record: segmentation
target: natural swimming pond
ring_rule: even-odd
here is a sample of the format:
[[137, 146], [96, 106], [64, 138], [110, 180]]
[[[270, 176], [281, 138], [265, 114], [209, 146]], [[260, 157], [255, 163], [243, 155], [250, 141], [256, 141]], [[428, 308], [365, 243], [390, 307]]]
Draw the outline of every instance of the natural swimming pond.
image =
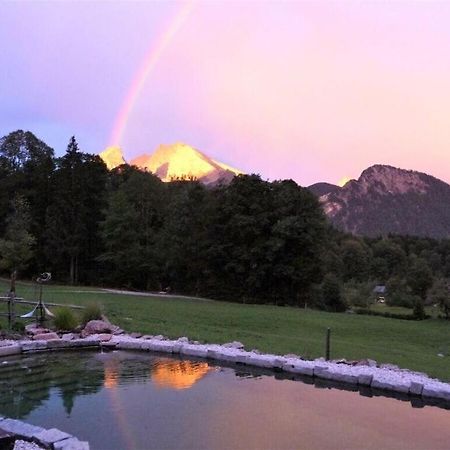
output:
[[413, 407], [411, 402], [385, 397], [367, 397], [354, 392], [332, 388], [320, 388], [306, 382], [278, 378], [271, 373], [243, 366], [223, 367], [205, 361], [163, 357], [149, 354], [115, 351], [106, 353], [90, 352], [59, 352], [10, 357], [0, 361], [0, 414], [47, 428], [56, 427], [89, 442], [92, 450], [133, 449], [376, 449], [448, 449], [450, 445], [450, 411], [436, 406]]

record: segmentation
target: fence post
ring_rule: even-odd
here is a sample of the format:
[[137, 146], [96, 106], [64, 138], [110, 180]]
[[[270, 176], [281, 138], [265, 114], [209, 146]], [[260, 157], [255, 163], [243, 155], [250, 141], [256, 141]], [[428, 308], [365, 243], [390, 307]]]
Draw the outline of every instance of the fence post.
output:
[[331, 329], [329, 328], [327, 328], [326, 337], [326, 345], [325, 358], [328, 362], [330, 359], [330, 345]]

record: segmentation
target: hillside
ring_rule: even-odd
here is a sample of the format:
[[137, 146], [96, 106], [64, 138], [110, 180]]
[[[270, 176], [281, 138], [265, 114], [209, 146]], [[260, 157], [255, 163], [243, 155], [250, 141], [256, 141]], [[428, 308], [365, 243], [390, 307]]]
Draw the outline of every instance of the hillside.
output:
[[397, 234], [439, 238], [448, 238], [450, 234], [450, 185], [440, 180], [426, 174], [414, 171], [400, 169], [384, 165], [375, 165], [362, 172], [358, 180], [352, 180], [342, 187], [320, 196], [320, 200], [327, 215], [335, 226], [345, 231], [360, 235], [374, 236], [391, 234]]

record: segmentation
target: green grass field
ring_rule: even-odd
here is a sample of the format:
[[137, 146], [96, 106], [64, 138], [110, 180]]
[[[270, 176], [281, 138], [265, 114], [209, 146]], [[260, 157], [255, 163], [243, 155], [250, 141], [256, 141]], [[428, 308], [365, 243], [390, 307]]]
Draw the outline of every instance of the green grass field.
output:
[[[128, 331], [135, 331], [154, 335], [162, 334], [173, 338], [183, 336], [203, 342], [225, 343], [234, 340], [243, 342], [247, 349], [257, 348], [262, 351], [280, 354], [293, 353], [309, 358], [323, 356], [326, 327], [332, 328], [332, 358], [362, 359], [371, 358], [381, 362], [397, 364], [401, 367], [424, 372], [450, 382], [450, 323], [443, 320], [409, 321], [351, 314], [335, 314], [318, 311], [265, 305], [248, 305], [191, 298], [178, 298], [169, 296], [147, 297], [107, 293], [99, 289], [51, 285], [44, 288], [44, 302], [83, 305], [95, 302], [100, 304], [110, 320]], [[26, 283], [17, 283], [17, 295], [29, 299], [34, 299], [34, 286]], [[8, 283], [0, 280], [0, 293], [7, 291]], [[29, 311], [32, 307], [20, 306], [20, 313]], [[0, 304], [1, 312], [6, 312], [6, 304]], [[4, 329], [6, 322], [2, 317], [1, 322]]]

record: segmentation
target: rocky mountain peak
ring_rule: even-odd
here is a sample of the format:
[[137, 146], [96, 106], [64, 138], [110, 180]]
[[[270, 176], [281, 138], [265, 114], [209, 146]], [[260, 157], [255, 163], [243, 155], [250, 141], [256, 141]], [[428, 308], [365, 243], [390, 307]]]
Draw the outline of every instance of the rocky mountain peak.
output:
[[357, 180], [351, 180], [341, 188], [329, 190], [319, 197], [326, 214], [335, 226], [345, 231], [361, 235], [376, 236], [390, 234], [397, 234], [444, 238], [450, 237], [450, 185], [429, 175], [415, 171], [401, 169], [385, 165], [375, 165], [363, 171]]
[[105, 163], [110, 170], [125, 163], [122, 150], [119, 146], [110, 146], [103, 151], [99, 155]]
[[[179, 180], [198, 180], [206, 184], [214, 184], [220, 181], [229, 181], [236, 175], [243, 173], [223, 163], [214, 160], [195, 148], [182, 142], [177, 142], [173, 144], [160, 144], [152, 154], [144, 154], [132, 159], [130, 163], [143, 170], [151, 172], [158, 176], [164, 182]], [[113, 159], [118, 155], [117, 148], [109, 148], [100, 154], [107, 164], [109, 168], [113, 167]]]

